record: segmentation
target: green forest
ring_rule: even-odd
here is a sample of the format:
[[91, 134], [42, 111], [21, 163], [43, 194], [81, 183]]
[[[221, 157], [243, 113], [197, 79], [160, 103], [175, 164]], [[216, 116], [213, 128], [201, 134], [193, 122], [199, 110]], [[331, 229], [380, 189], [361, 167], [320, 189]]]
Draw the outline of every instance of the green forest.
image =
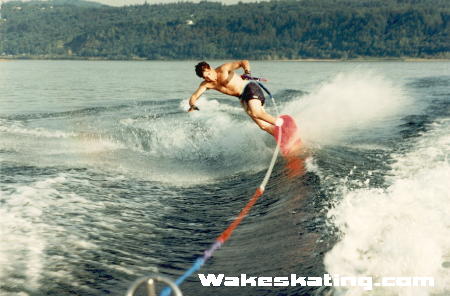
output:
[[1, 8], [0, 31], [0, 57], [29, 58], [53, 58], [144, 59], [161, 60], [184, 59], [304, 59], [308, 58], [329, 59], [377, 58], [450, 58], [450, 0], [283, 0], [225, 5], [218, 2], [181, 2], [170, 4], [149, 4], [115, 7], [79, 0], [55, 0], [43, 2], [5, 2]]

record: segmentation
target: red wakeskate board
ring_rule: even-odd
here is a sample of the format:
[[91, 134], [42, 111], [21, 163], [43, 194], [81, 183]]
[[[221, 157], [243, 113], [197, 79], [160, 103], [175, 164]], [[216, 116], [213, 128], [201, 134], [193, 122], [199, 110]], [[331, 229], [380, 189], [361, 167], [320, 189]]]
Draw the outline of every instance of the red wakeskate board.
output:
[[281, 152], [284, 157], [288, 157], [293, 154], [298, 153], [301, 147], [301, 140], [299, 135], [299, 131], [294, 119], [288, 115], [282, 115], [277, 118], [277, 124], [274, 131], [274, 139], [278, 142], [281, 136], [280, 147]]
[[303, 175], [305, 171], [304, 166], [304, 160], [301, 156], [302, 142], [299, 134], [299, 130], [295, 121], [291, 116], [287, 115], [282, 115], [277, 118], [277, 123], [275, 127], [274, 133], [274, 137], [277, 142], [280, 142], [280, 150], [282, 154], [286, 161], [286, 167], [288, 170], [288, 176], [293, 177], [300, 175]]

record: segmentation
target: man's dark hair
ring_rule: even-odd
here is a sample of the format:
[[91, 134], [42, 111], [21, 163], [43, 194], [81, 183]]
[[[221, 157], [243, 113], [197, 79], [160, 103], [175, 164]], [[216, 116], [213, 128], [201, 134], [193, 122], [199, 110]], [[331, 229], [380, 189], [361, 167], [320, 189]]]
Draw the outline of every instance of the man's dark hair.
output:
[[200, 62], [195, 66], [195, 69], [196, 75], [200, 77], [201, 78], [203, 78], [203, 74], [204, 70], [209, 69], [211, 69], [210, 65], [204, 61]]

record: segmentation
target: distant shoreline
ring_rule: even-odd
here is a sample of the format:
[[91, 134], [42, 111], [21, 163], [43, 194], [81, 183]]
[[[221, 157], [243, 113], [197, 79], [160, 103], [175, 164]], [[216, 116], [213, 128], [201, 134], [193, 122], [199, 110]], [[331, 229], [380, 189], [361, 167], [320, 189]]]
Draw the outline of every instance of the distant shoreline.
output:
[[272, 60], [270, 61], [293, 62], [450, 62], [450, 58], [355, 58], [353, 59], [282, 59]]
[[[395, 57], [387, 57], [383, 58], [373, 57], [365, 57], [363, 58], [341, 59], [319, 59], [315, 58], [295, 59], [265, 59], [253, 60], [256, 61], [265, 61], [288, 62], [450, 62], [450, 58], [424, 58], [402, 57], [399, 58]], [[191, 61], [202, 60], [202, 58], [198, 59], [163, 59], [153, 60], [135, 57], [136, 58], [112, 58], [90, 57], [61, 56], [54, 56], [50, 57], [46, 56], [4, 56], [0, 58], [0, 62], [4, 62], [16, 60], [59, 60], [102, 61], [165, 61], [169, 62], [176, 61]], [[215, 58], [209, 58], [208, 60], [234, 60], [234, 58], [223, 58], [219, 59]]]

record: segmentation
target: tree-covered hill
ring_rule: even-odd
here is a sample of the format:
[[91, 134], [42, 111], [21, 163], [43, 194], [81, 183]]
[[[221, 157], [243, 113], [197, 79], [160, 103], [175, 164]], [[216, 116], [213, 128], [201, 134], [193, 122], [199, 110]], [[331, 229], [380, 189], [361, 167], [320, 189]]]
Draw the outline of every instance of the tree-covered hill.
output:
[[52, 2], [8, 2], [2, 6], [0, 25], [0, 54], [17, 56], [76, 57], [92, 57], [118, 59], [138, 58], [159, 59], [243, 58], [264, 59], [387, 57], [427, 57], [450, 58], [450, 0], [312, 0], [294, 1], [290, 0], [228, 5], [212, 2], [189, 3], [185, 2], [161, 5], [141, 5], [121, 7], [103, 6], [84, 1], [57, 0]]

